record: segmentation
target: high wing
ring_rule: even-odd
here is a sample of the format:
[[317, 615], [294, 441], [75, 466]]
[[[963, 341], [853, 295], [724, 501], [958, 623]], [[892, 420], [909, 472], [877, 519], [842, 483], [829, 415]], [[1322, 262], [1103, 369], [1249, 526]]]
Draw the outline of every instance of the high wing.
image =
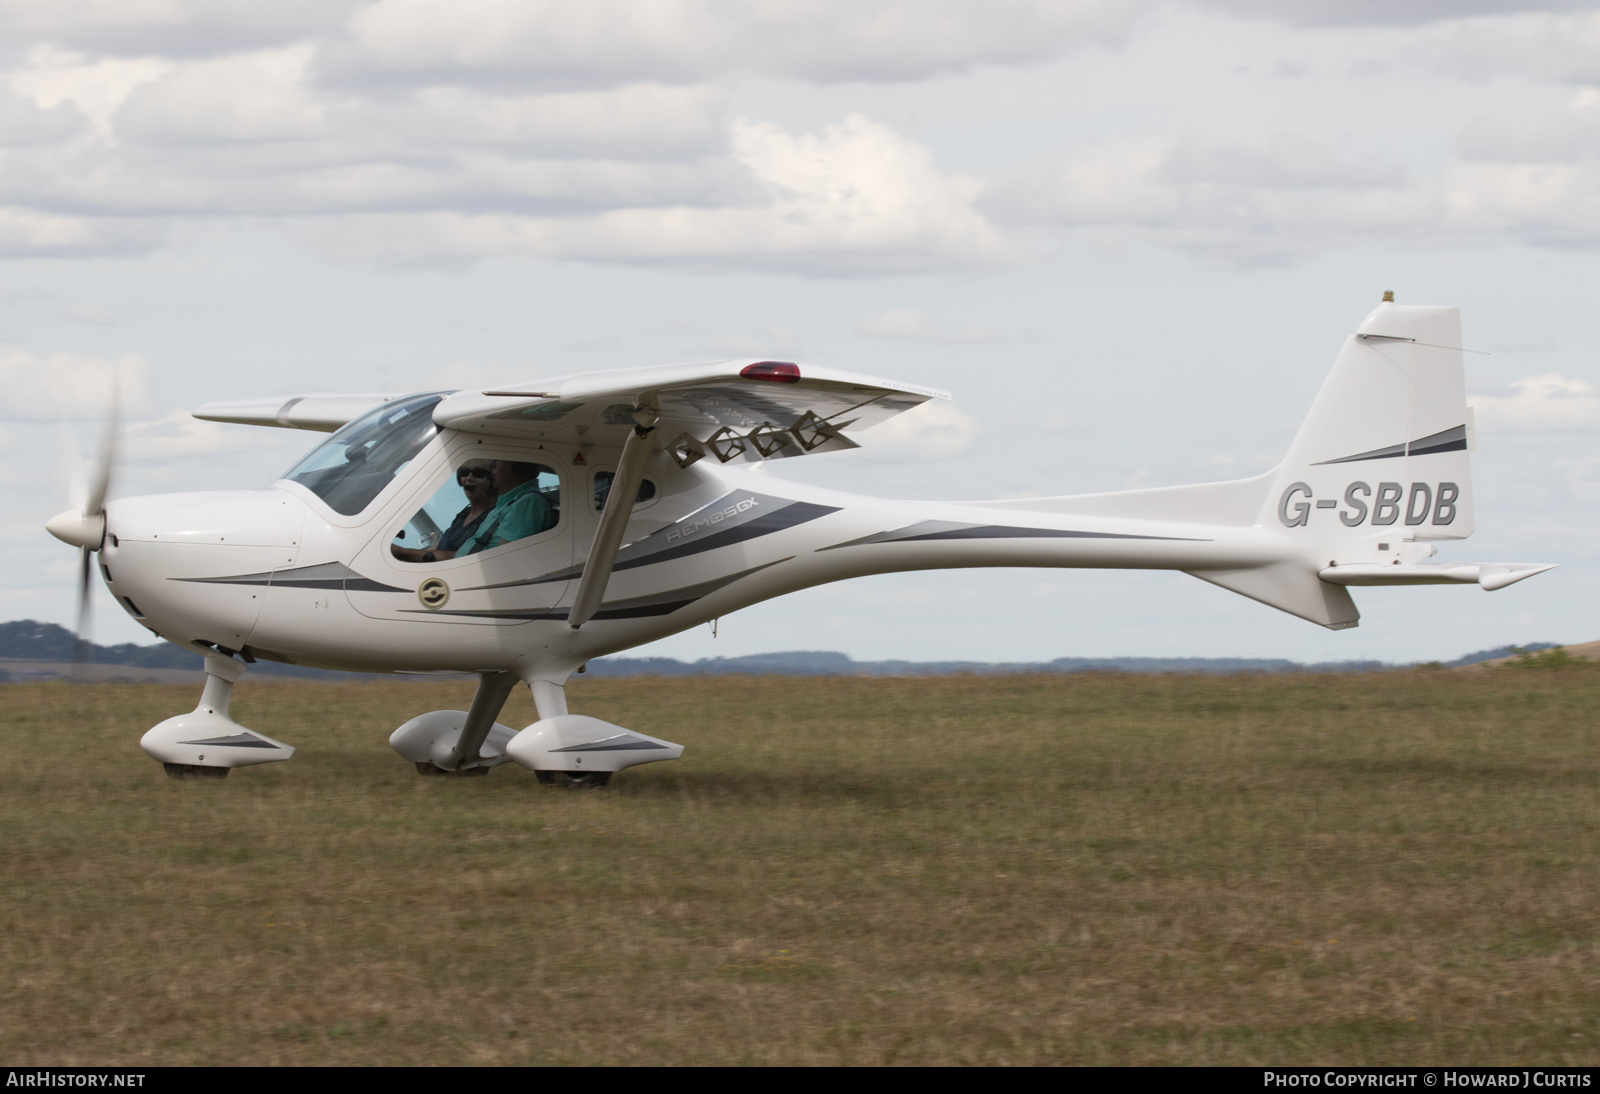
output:
[[708, 455], [722, 462], [754, 461], [859, 447], [842, 433], [843, 428], [867, 428], [934, 398], [950, 398], [945, 392], [791, 362], [749, 360], [591, 373], [550, 379], [508, 388], [458, 392], [445, 398], [433, 412], [437, 425], [473, 433], [620, 447], [616, 472], [567, 619], [575, 630], [592, 617], [603, 599], [647, 460], [653, 451], [663, 449], [683, 468]]
[[[590, 372], [488, 389], [457, 391], [445, 397], [433, 415], [438, 425], [471, 433], [622, 447], [639, 410], [656, 412], [655, 448], [666, 447], [682, 466], [709, 454], [724, 462], [749, 462], [858, 447], [842, 431], [867, 429], [931, 399], [950, 399], [947, 392], [813, 365], [748, 359], [731, 361]], [[404, 393], [310, 394], [212, 402], [195, 409], [193, 417], [210, 421], [331, 432]]]
[[205, 404], [193, 412], [194, 418], [226, 423], [268, 426], [326, 432], [334, 432], [350, 421], [387, 402], [399, 397], [404, 393], [357, 393], [353, 394], [313, 394], [224, 401]]
[[459, 391], [447, 397], [434, 412], [436, 424], [470, 433], [582, 443], [621, 448], [642, 411], [652, 413], [656, 447], [666, 448], [683, 467], [708, 454], [723, 462], [761, 460], [858, 447], [840, 431], [865, 429], [932, 399], [949, 399], [946, 392], [837, 370], [788, 362], [739, 360], [577, 374], [479, 391]]

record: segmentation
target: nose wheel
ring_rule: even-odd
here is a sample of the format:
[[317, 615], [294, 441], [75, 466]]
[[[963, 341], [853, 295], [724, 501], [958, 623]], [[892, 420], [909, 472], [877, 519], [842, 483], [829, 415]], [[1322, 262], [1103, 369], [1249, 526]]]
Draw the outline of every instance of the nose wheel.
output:
[[535, 775], [539, 783], [573, 789], [598, 789], [607, 786], [613, 772], [580, 772], [545, 770], [536, 770]]
[[231, 768], [226, 767], [172, 763], [163, 763], [164, 771], [169, 777], [177, 779], [205, 779], [216, 780], [226, 778]]

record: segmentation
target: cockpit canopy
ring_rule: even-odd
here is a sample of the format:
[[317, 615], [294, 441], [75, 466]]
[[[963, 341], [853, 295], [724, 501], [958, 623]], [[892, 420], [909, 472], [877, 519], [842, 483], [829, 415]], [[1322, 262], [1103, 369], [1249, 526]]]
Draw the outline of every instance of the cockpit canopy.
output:
[[346, 424], [291, 468], [283, 478], [307, 487], [340, 515], [353, 516], [361, 512], [439, 432], [431, 416], [445, 393], [434, 392], [392, 400]]

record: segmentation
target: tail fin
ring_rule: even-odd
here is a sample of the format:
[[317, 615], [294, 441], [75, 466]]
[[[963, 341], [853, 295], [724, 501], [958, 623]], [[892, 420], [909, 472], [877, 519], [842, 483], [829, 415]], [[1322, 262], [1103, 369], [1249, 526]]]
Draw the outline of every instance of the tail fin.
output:
[[1473, 446], [1471, 417], [1465, 402], [1459, 311], [1456, 307], [1419, 307], [1383, 303], [1346, 342], [1276, 476], [1259, 523], [1299, 531], [1329, 559], [1342, 563], [1388, 562], [1399, 556], [1406, 542], [1464, 539], [1474, 531], [1468, 451]]
[[1356, 627], [1360, 614], [1345, 588], [1319, 579], [1321, 568], [1342, 565], [1410, 565], [1434, 554], [1426, 541], [1464, 539], [1474, 530], [1468, 451], [1474, 446], [1472, 418], [1466, 405], [1458, 307], [1403, 306], [1385, 302], [1372, 312], [1344, 345], [1282, 464], [1276, 469], [1256, 523], [1285, 530], [1304, 547], [1305, 557], [1250, 570], [1194, 572], [1198, 577], [1332, 629]]

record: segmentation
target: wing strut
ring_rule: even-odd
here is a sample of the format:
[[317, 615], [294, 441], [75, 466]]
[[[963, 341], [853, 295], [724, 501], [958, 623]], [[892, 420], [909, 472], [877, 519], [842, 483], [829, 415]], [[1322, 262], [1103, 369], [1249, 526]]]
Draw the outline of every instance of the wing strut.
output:
[[635, 411], [636, 426], [628, 434], [586, 562], [568, 619], [570, 628], [577, 629], [592, 617], [601, 604], [643, 476], [645, 465], [651, 450], [651, 437], [658, 417], [652, 408]]

